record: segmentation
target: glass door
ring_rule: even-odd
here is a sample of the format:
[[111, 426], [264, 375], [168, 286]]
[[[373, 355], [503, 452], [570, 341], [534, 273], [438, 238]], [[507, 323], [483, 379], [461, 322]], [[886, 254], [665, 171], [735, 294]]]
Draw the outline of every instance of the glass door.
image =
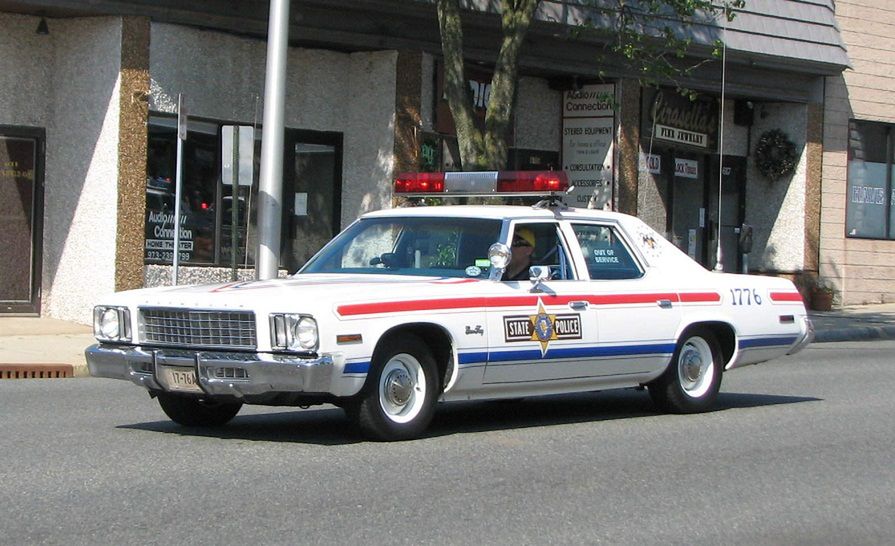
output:
[[[742, 255], [740, 245], [740, 234], [745, 215], [745, 197], [746, 157], [725, 156], [724, 167], [721, 175], [720, 202], [720, 230], [722, 257], [722, 271], [730, 273], [737, 273], [741, 271], [742, 263]], [[709, 193], [709, 203], [708, 214], [710, 219], [708, 224], [709, 254], [708, 265], [713, 268], [716, 263], [716, 248], [719, 231], [718, 226], [719, 220], [718, 159], [716, 155], [712, 160], [712, 171], [708, 181]]]
[[673, 169], [671, 188], [671, 228], [672, 242], [696, 261], [705, 264], [706, 250], [707, 246], [705, 237], [706, 217], [705, 164], [703, 156], [674, 150], [671, 165]]
[[43, 152], [44, 132], [40, 129], [17, 128], [0, 126], [0, 258], [0, 313], [40, 313], [40, 288], [43, 203]]
[[284, 218], [282, 264], [291, 274], [299, 268], [334, 236], [341, 229], [341, 205], [342, 135], [337, 133], [327, 133], [287, 130], [286, 141], [286, 155], [284, 159]]

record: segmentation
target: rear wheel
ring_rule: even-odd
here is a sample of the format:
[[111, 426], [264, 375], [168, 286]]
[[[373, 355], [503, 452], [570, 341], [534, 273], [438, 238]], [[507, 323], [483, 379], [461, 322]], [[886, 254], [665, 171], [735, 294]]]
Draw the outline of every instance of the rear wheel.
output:
[[366, 388], [359, 401], [356, 418], [361, 431], [370, 438], [388, 441], [414, 438], [420, 435], [431, 422], [438, 393], [437, 366], [428, 348], [421, 339], [413, 335], [409, 335], [400, 340], [389, 340], [378, 350]]
[[692, 413], [706, 411], [712, 407], [720, 389], [723, 362], [719, 345], [716, 337], [709, 329], [700, 327], [687, 330], [679, 341], [669, 366], [663, 375], [648, 385], [649, 395], [660, 409], [674, 413]]
[[219, 402], [161, 392], [157, 396], [158, 401], [165, 414], [173, 421], [184, 426], [211, 427], [224, 425], [232, 419], [241, 409], [243, 403], [233, 402]]

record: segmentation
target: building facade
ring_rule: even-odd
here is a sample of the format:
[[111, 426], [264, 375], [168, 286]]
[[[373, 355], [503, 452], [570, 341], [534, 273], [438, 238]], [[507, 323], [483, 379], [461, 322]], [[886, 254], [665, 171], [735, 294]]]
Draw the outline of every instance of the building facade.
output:
[[[173, 11], [168, 4], [55, 2], [54, 10], [35, 2], [3, 2], [0, 14], [0, 240], [5, 258], [0, 266], [0, 312], [35, 313], [87, 323], [94, 300], [109, 291], [171, 283], [179, 100], [188, 114], [182, 160], [180, 283], [252, 278], [257, 228], [255, 217], [266, 45], [266, 2], [206, 2]], [[575, 184], [574, 204], [636, 213], [705, 266], [793, 277], [809, 294], [819, 275], [832, 278], [825, 249], [832, 244], [827, 191], [836, 159], [832, 152], [830, 92], [848, 63], [830, 0], [788, 0], [748, 6], [725, 30], [712, 20], [678, 30], [696, 37], [693, 60], [702, 64], [682, 83], [700, 94], [696, 101], [683, 100], [672, 88], [641, 88], [620, 60], [606, 56], [598, 39], [568, 32], [591, 13], [575, 2], [542, 2], [523, 54], [507, 169], [566, 169]], [[331, 236], [364, 212], [394, 205], [389, 182], [396, 171], [458, 169], [459, 160], [443, 93], [437, 25], [431, 2], [293, 2], [287, 72], [281, 272], [293, 272]], [[500, 23], [487, 2], [472, 2], [466, 14], [466, 50], [471, 97], [484, 112]], [[714, 40], [725, 37], [726, 63], [710, 56]], [[841, 302], [848, 302], [846, 284], [840, 284]]]
[[836, 13], [843, 39], [848, 48], [851, 66], [840, 75], [827, 78], [825, 88], [822, 221], [819, 243], [820, 275], [830, 286], [838, 303], [845, 305], [895, 301], [895, 189], [893, 185], [893, 130], [895, 123], [895, 8], [885, 0], [836, 1]]

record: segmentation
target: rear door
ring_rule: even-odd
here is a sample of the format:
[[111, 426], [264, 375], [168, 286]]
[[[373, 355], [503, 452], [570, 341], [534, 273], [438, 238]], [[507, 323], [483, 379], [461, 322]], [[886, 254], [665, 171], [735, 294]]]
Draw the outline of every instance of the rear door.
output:
[[570, 224], [574, 240], [572, 252], [583, 261], [587, 276], [586, 299], [594, 313], [599, 332], [598, 340], [589, 350], [591, 371], [596, 376], [632, 377], [655, 373], [665, 368], [675, 348], [675, 337], [681, 318], [679, 298], [673, 286], [674, 280], [663, 275], [658, 271], [646, 268], [620, 226], [611, 222], [581, 222]]

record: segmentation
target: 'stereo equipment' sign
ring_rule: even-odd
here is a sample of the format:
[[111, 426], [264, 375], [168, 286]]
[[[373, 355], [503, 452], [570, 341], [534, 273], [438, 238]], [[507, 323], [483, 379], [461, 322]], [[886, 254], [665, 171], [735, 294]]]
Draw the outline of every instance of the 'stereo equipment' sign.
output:
[[585, 85], [577, 90], [566, 91], [563, 96], [562, 164], [571, 184], [574, 188], [566, 202], [573, 207], [602, 208], [611, 200], [614, 175], [614, 92], [614, 84]]
[[658, 90], [644, 89], [641, 138], [670, 143], [678, 147], [685, 147], [708, 152], [715, 151], [717, 145], [718, 123], [718, 102], [711, 98], [699, 98], [693, 101], [671, 90]]

